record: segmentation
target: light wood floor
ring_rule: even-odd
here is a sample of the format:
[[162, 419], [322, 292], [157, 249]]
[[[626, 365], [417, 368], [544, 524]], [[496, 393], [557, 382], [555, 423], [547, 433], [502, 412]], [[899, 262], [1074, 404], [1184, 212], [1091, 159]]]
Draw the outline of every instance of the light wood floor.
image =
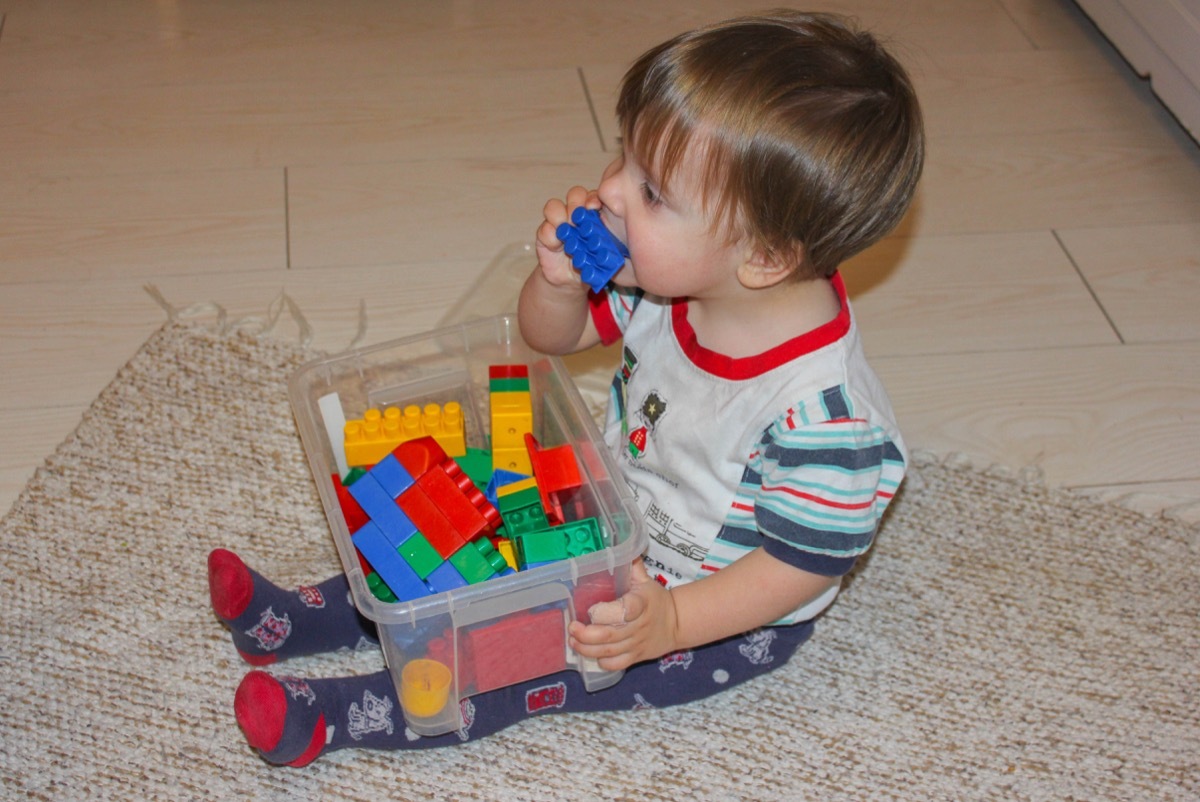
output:
[[[176, 307], [214, 301], [232, 318], [263, 315], [284, 289], [310, 319], [318, 347], [337, 350], [352, 342], [365, 301], [369, 343], [426, 330], [505, 247], [531, 240], [544, 200], [575, 182], [594, 183], [614, 146], [612, 99], [623, 66], [649, 45], [699, 23], [770, 4], [727, 0], [566, 2], [231, 0], [0, 0], [0, 510], [7, 509], [38, 464], [73, 429], [86, 406], [166, 316], [143, 286], [151, 283]], [[1139, 506], [1154, 508], [1200, 501], [1200, 151], [1069, 0], [840, 0], [820, 7], [850, 12], [893, 41], [914, 74], [927, 114], [929, 161], [917, 206], [897, 234], [845, 270], [870, 354], [891, 390], [911, 445], [943, 454], [959, 451], [976, 464], [1041, 468], [1048, 482], [1111, 497], [1137, 492]]]

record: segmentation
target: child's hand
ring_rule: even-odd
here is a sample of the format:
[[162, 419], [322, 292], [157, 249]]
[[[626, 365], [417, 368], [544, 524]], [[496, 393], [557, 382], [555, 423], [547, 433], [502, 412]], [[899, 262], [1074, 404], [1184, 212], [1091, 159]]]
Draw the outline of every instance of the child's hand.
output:
[[676, 613], [672, 593], [650, 577], [642, 561], [638, 559], [632, 566], [630, 590], [618, 600], [594, 605], [589, 612], [593, 623], [585, 626], [579, 621], [572, 622], [568, 629], [571, 647], [582, 656], [597, 659], [602, 669], [611, 671], [624, 669], [637, 662], [656, 658], [677, 650], [676, 631]]
[[562, 242], [558, 239], [556, 231], [560, 224], [569, 221], [571, 212], [581, 205], [595, 210], [601, 206], [597, 193], [580, 186], [574, 186], [568, 192], [565, 201], [555, 198], [548, 201], [543, 209], [544, 221], [538, 228], [536, 240], [536, 249], [541, 270], [548, 283], [557, 286], [583, 286], [578, 272], [573, 269], [569, 257], [565, 254]]

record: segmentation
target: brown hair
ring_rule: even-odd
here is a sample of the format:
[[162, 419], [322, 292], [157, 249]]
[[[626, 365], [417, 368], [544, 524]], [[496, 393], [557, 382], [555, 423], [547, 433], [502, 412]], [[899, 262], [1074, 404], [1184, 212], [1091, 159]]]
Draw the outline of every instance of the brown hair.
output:
[[905, 69], [869, 34], [856, 30], [846, 18], [779, 10], [759, 16], [737, 18], [681, 35], [646, 52], [624, 76], [617, 106], [622, 135], [633, 155], [655, 173], [665, 189], [690, 146], [704, 145], [703, 202], [731, 240], [749, 236], [770, 255], [804, 257], [796, 272], [801, 279], [832, 275], [843, 261], [879, 240], [899, 222], [909, 205], [924, 162], [922, 115]]

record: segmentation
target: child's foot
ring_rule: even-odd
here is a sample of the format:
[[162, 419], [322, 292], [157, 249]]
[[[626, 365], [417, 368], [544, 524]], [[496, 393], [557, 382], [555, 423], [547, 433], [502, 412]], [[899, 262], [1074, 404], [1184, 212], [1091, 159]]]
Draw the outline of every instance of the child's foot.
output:
[[306, 680], [288, 677], [277, 677], [256, 669], [245, 676], [235, 695], [235, 715], [249, 742], [268, 762], [277, 765], [305, 766], [321, 754], [350, 746], [371, 749], [396, 749], [406, 745], [405, 723], [390, 673], [386, 670], [369, 675], [330, 679]]
[[364, 641], [378, 643], [374, 625], [359, 615], [349, 595], [349, 587], [344, 575], [339, 574], [316, 586], [287, 590], [273, 584], [251, 569], [234, 552], [215, 548], [208, 557], [208, 574], [211, 603], [217, 616], [230, 628], [234, 645], [246, 661], [257, 666], [267, 665], [284, 658], [357, 647]]

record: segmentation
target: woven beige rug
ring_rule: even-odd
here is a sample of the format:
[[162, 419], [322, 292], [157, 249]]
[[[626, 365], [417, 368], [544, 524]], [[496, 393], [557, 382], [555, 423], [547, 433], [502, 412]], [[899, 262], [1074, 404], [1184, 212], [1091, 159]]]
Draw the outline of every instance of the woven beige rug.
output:
[[[154, 335], [95, 402], [76, 431], [41, 468], [0, 525], [4, 624], [0, 632], [0, 798], [9, 799], [591, 800], [595, 799], [900, 800], [1193, 800], [1200, 798], [1200, 534], [1196, 528], [1042, 489], [1039, 485], [926, 460], [918, 465], [867, 561], [795, 661], [769, 678], [684, 709], [591, 716], [548, 716], [486, 741], [417, 756], [345, 751], [303, 769], [269, 768], [246, 747], [232, 716], [232, 693], [245, 670], [207, 606], [203, 558], [216, 545], [235, 548], [271, 577], [294, 584], [326, 577], [337, 563], [288, 408], [285, 379], [308, 355], [301, 347], [260, 335], [171, 322]], [[315, 676], [379, 668], [378, 653], [293, 661], [287, 672]]]

